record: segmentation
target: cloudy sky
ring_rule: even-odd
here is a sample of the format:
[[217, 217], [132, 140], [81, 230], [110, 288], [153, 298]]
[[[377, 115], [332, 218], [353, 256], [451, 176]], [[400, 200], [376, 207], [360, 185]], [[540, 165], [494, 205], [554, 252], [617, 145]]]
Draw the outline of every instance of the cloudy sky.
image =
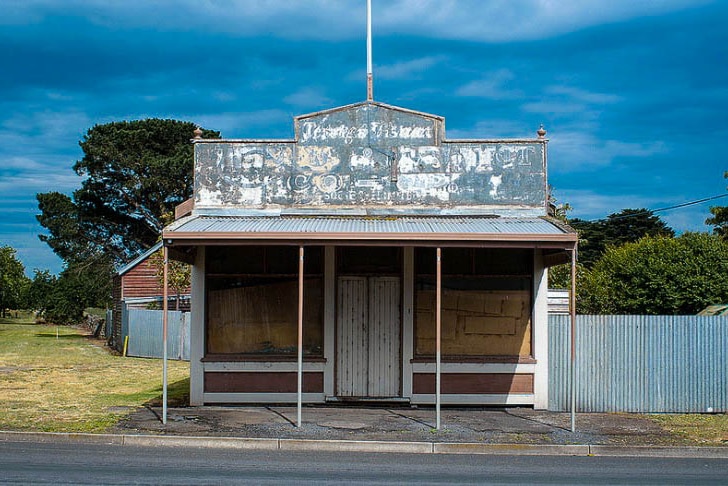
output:
[[[558, 201], [573, 205], [571, 216], [594, 220], [625, 208], [663, 208], [726, 193], [728, 160], [723, 152], [728, 138], [728, 3], [718, 0], [373, 0], [375, 100], [446, 117], [447, 138], [532, 138], [542, 122], [550, 138], [549, 179]], [[82, 156], [77, 142], [94, 124], [151, 117], [189, 120], [231, 138], [293, 138], [292, 116], [361, 101], [366, 97], [365, 0], [123, 0], [0, 0], [0, 215], [0, 244], [15, 247], [29, 274], [35, 268], [59, 271], [62, 264], [38, 238], [36, 193], [54, 190], [70, 193], [81, 183], [70, 167]], [[675, 230], [709, 231], [704, 224], [710, 204], [728, 205], [728, 198], [659, 213]]]

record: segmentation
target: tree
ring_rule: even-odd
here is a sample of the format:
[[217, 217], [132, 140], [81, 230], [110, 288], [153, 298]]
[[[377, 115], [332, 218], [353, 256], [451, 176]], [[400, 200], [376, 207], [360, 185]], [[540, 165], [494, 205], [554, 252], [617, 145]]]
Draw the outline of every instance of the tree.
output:
[[658, 236], [673, 237], [675, 233], [657, 216], [647, 209], [641, 208], [639, 209], [624, 209], [618, 213], [611, 214], [605, 219], [594, 221], [587, 221], [579, 219], [570, 220], [569, 224], [579, 232], [579, 261], [587, 267], [591, 267], [601, 256], [608, 246], [619, 246], [625, 243], [634, 242], [645, 236]]
[[[37, 195], [41, 213], [37, 218], [50, 234], [41, 237], [66, 263], [106, 255], [110, 255], [116, 265], [123, 263], [155, 244], [163, 226], [162, 215], [173, 211], [175, 206], [189, 198], [192, 194], [193, 168], [193, 148], [191, 143], [196, 127], [193, 123], [173, 120], [148, 119], [144, 120], [116, 122], [93, 126], [79, 143], [85, 156], [73, 166], [75, 172], [84, 178], [79, 189], [71, 197], [52, 192]], [[219, 132], [202, 131], [205, 138], [219, 138]]]
[[6, 317], [6, 309], [17, 309], [23, 306], [24, 295], [29, 284], [29, 280], [25, 275], [25, 270], [23, 265], [17, 258], [15, 249], [9, 246], [0, 247], [0, 310], [2, 317]]
[[[713, 216], [704, 221], [708, 225], [714, 226], [713, 233], [722, 237], [728, 240], [728, 206], [714, 206], [709, 209]], [[728, 170], [724, 174], [724, 178], [728, 178]]]
[[[36, 276], [38, 286], [50, 285], [53, 290], [45, 294], [41, 307], [45, 310], [47, 318], [58, 323], [71, 323], [81, 319], [84, 308], [88, 306], [101, 307], [109, 302], [111, 295], [111, 281], [115, 266], [125, 263], [156, 243], [165, 221], [163, 215], [173, 213], [174, 207], [192, 196], [193, 148], [191, 141], [197, 126], [189, 122], [155, 119], [115, 122], [91, 127], [80, 143], [84, 156], [73, 167], [76, 173], [84, 178], [79, 189], [70, 196], [56, 192], [37, 194], [40, 212], [37, 219], [49, 234], [39, 236], [65, 261], [65, 269], [53, 282], [44, 275]], [[203, 138], [218, 138], [219, 132], [203, 130]]]
[[45, 313], [51, 302], [51, 296], [54, 294], [57, 277], [53, 275], [47, 270], [40, 271], [36, 269], [32, 280], [29, 286], [28, 295], [27, 299], [29, 308], [36, 311], [41, 315]]
[[83, 262], [74, 262], [64, 269], [58, 277], [53, 276], [47, 271], [37, 271], [30, 285], [28, 299], [33, 309], [37, 311], [48, 321], [57, 324], [74, 324], [82, 321], [84, 310], [89, 307], [104, 307], [110, 304], [111, 289], [113, 272], [113, 266], [107, 262], [103, 264], [93, 263], [88, 265]]
[[577, 308], [581, 314], [637, 314], [660, 315], [686, 315], [695, 314], [710, 304], [728, 302], [728, 243], [717, 236], [704, 233], [685, 233], [679, 237], [647, 236], [634, 243], [627, 243], [619, 247], [608, 247], [601, 259], [577, 281]]

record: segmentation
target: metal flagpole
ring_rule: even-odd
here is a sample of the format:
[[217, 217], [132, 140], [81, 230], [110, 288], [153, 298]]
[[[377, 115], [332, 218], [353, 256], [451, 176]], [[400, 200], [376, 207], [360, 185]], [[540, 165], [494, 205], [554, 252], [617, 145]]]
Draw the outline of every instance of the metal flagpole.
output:
[[439, 430], [441, 425], [441, 416], [440, 412], [441, 398], [441, 248], [437, 247], [436, 270], [436, 429]]
[[303, 307], [304, 259], [304, 248], [300, 245], [299, 253], [298, 310], [298, 361], [297, 384], [297, 427], [301, 427], [302, 419], [301, 420], [302, 410], [302, 389], [303, 367]]
[[576, 392], [577, 388], [576, 379], [576, 246], [571, 253], [571, 287], [569, 307], [570, 309], [570, 331], [571, 345], [570, 352], [571, 364], [570, 368], [571, 380], [571, 431], [575, 433], [576, 427]]
[[163, 261], [164, 265], [163, 272], [163, 408], [162, 421], [166, 426], [167, 420], [168, 386], [168, 372], [167, 368], [168, 352], [167, 346], [168, 334], [168, 248], [163, 245]]
[[371, 22], [371, 0], [367, 0], [367, 101], [373, 101], [373, 79], [372, 56], [372, 41]]

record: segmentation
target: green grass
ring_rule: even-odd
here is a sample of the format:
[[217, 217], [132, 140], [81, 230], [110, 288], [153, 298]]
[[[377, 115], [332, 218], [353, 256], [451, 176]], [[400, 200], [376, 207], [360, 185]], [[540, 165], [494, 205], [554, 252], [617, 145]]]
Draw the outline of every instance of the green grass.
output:
[[[124, 415], [123, 409], [161, 401], [162, 385], [162, 361], [156, 359], [126, 358], [113, 354], [103, 346], [103, 342], [89, 337], [86, 331], [70, 327], [33, 324], [31, 320], [0, 319], [0, 430], [72, 432], [102, 432], [115, 423]], [[170, 360], [168, 364], [168, 395], [170, 404], [184, 403], [189, 387], [189, 363]]]
[[728, 414], [660, 414], [647, 416], [668, 431], [674, 434], [700, 445], [723, 445], [728, 444]]

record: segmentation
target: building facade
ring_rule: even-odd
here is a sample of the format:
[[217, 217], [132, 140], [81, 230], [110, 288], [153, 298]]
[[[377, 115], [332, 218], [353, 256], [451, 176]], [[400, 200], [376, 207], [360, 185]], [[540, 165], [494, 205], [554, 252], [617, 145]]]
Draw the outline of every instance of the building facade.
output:
[[524, 405], [546, 408], [548, 402], [547, 267], [570, 260], [577, 241], [575, 232], [548, 216], [547, 143], [542, 130], [536, 138], [513, 140], [446, 140], [444, 118], [369, 101], [297, 117], [294, 140], [195, 140], [195, 181], [193, 205], [162, 234], [171, 257], [192, 263], [191, 404], [256, 403], [375, 401], [433, 404], [437, 395], [443, 404]]

